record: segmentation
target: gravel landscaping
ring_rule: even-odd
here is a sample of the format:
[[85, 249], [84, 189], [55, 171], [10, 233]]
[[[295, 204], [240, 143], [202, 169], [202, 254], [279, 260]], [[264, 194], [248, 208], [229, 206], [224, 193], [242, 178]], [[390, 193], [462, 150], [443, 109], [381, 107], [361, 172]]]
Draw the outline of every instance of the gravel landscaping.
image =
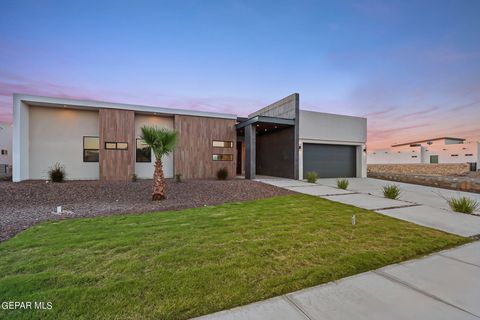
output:
[[[174, 210], [233, 202], [251, 200], [289, 194], [294, 192], [257, 182], [248, 180], [234, 179], [225, 181], [211, 180], [186, 180], [178, 184], [171, 179], [167, 179], [167, 199], [163, 201], [150, 201], [152, 180], [141, 180], [133, 182], [70, 181], [62, 183], [47, 183], [43, 181], [27, 181], [18, 183], [6, 182], [0, 182], [0, 241], [4, 241], [19, 232], [37, 223], [48, 220], [128, 213], [141, 213], [157, 211]], [[60, 215], [54, 214], [56, 206], [61, 206], [67, 213]]]

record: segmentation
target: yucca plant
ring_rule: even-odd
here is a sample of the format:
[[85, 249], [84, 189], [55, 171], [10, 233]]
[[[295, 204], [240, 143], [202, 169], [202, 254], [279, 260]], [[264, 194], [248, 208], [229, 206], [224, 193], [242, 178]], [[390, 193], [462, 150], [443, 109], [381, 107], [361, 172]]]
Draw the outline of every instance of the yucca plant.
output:
[[308, 182], [311, 183], [315, 183], [317, 181], [318, 175], [317, 173], [312, 171], [313, 172], [308, 172], [306, 176]]
[[383, 187], [383, 193], [385, 198], [396, 200], [397, 199], [400, 197], [401, 192], [400, 188], [396, 185], [387, 185]]
[[228, 177], [228, 169], [226, 168], [222, 168], [217, 171], [217, 176], [218, 180], [226, 180]]
[[344, 189], [344, 190], [348, 188], [349, 183], [348, 179], [338, 179], [337, 182], [337, 187], [340, 189]]
[[456, 212], [471, 214], [475, 211], [480, 208], [480, 203], [477, 201], [467, 197], [463, 196], [462, 197], [454, 198], [450, 198], [446, 199], [451, 209]]
[[143, 126], [141, 129], [141, 138], [151, 149], [155, 156], [155, 167], [153, 179], [153, 185], [152, 200], [161, 200], [165, 199], [165, 182], [161, 157], [170, 154], [175, 149], [177, 141], [177, 132], [166, 129], [149, 126]]

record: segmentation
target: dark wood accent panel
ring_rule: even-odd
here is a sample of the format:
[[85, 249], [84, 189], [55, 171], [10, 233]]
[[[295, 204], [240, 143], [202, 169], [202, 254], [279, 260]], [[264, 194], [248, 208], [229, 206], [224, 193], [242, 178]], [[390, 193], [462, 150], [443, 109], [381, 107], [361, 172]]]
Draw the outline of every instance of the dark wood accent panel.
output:
[[[108, 181], [127, 181], [131, 179], [135, 169], [135, 134], [134, 122], [135, 116], [134, 111], [113, 109], [100, 109], [99, 114], [99, 130], [100, 146], [99, 157], [100, 179]], [[105, 150], [105, 142], [128, 142], [128, 150]]]
[[[230, 177], [235, 177], [236, 173], [236, 150], [235, 146], [236, 138], [235, 120], [202, 117], [175, 115], [175, 129], [179, 134], [179, 138], [177, 147], [174, 153], [174, 162], [175, 174], [181, 174], [185, 178], [216, 178], [216, 174], [219, 169], [224, 167], [228, 169]], [[234, 144], [233, 148], [217, 148], [212, 146], [212, 140], [217, 140], [232, 141]], [[212, 161], [212, 154], [233, 154], [233, 161]]]

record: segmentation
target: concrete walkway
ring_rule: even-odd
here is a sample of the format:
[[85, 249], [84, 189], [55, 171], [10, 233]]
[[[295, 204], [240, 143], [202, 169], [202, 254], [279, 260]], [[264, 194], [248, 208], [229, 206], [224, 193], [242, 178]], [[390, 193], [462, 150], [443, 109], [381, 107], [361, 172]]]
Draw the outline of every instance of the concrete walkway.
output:
[[389, 266], [322, 285], [295, 292], [271, 299], [197, 318], [205, 320], [313, 320], [340, 319], [440, 319], [480, 319], [480, 242], [475, 242], [461, 247], [441, 252], [416, 260]]
[[[444, 198], [464, 196], [480, 201], [480, 194], [470, 193], [410, 184], [394, 182], [368, 178], [349, 178], [349, 188], [345, 190], [336, 188], [336, 179], [319, 179], [316, 184], [309, 183], [302, 181], [269, 177], [260, 177], [257, 181], [277, 186], [301, 193], [317, 196], [327, 199], [375, 211], [379, 213], [421, 225], [463, 236], [472, 236], [480, 234], [480, 216], [475, 216], [452, 212]], [[384, 199], [382, 192], [382, 187], [388, 184], [395, 184], [399, 186], [402, 192], [399, 200]]]

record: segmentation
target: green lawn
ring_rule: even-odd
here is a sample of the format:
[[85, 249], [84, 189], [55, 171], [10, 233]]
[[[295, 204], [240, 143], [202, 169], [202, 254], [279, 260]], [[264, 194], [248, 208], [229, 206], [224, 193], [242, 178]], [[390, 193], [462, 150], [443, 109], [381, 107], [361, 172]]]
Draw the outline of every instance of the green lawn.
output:
[[[8, 313], [0, 309], [0, 317], [24, 318], [43, 317], [64, 319], [82, 317], [86, 319], [123, 318], [185, 319], [260, 300], [380, 267], [467, 242], [468, 239], [425, 228], [357, 208], [305, 195], [293, 195], [247, 202], [170, 212], [68, 220], [44, 223], [33, 227], [0, 245], [0, 301], [53, 301], [53, 309], [48, 311], [15, 311]], [[357, 214], [357, 226], [351, 226], [351, 214]]]

